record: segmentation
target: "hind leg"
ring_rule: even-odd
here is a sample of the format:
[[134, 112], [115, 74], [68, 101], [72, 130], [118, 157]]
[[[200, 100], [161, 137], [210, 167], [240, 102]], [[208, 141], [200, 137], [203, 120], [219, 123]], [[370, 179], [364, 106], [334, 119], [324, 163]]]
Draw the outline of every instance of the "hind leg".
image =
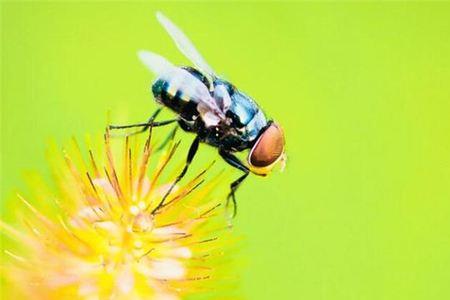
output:
[[158, 108], [152, 115], [148, 120], [146, 123], [141, 123], [125, 125], [109, 125], [109, 130], [125, 129], [139, 127], [143, 127], [142, 129], [133, 133], [129, 134], [128, 135], [128, 136], [138, 134], [146, 131], [148, 128], [153, 127], [158, 127], [170, 124], [174, 122], [178, 121], [178, 119], [165, 120], [165, 121], [158, 122], [154, 122], [155, 119], [162, 110], [162, 108]]

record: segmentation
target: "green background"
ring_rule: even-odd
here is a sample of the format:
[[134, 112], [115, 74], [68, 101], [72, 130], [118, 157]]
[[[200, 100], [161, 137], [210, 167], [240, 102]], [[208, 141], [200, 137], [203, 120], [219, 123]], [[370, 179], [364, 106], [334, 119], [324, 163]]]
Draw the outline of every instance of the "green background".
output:
[[[30, 169], [48, 173], [45, 157], [46, 141], [53, 139], [62, 144], [72, 137], [103, 131], [108, 109], [114, 121], [144, 121], [156, 107], [148, 91], [152, 76], [135, 57], [137, 49], [149, 49], [162, 54], [177, 64], [187, 63], [154, 17], [155, 10], [162, 10], [187, 33], [215, 69], [257, 100], [268, 114], [280, 122], [286, 132], [288, 161], [285, 173], [275, 173], [269, 178], [251, 177], [238, 193], [239, 213], [235, 223], [238, 234], [245, 237], [240, 247], [242, 267], [237, 273], [243, 299], [450, 299], [450, 3], [213, 3], [79, 2], [72, 3], [42, 2], [2, 2], [1, 103], [2, 207], [6, 208], [16, 189], [26, 189], [20, 174]], [[204, 145], [195, 166], [201, 166], [217, 154]], [[192, 136], [182, 133], [183, 144], [188, 144]], [[12, 212], [3, 209], [7, 219]], [[219, 161], [218, 169], [226, 165]]]

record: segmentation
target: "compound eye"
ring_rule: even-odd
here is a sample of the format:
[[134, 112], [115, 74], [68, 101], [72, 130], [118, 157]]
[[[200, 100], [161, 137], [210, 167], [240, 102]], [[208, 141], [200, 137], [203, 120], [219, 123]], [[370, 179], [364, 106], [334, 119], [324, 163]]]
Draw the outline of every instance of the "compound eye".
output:
[[272, 123], [261, 135], [253, 147], [249, 155], [248, 163], [252, 166], [258, 168], [262, 168], [267, 167], [273, 164], [280, 158], [281, 158], [284, 152], [284, 136], [282, 131], [280, 127], [276, 124]]

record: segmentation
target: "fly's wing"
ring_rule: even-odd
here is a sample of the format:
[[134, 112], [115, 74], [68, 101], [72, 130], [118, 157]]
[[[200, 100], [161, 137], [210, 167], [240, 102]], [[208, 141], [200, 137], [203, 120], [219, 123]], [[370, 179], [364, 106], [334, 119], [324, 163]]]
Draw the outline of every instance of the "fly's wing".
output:
[[166, 30], [169, 34], [175, 43], [178, 48], [183, 54], [187, 58], [201, 71], [210, 77], [215, 77], [215, 73], [213, 70], [198, 51], [186, 35], [172, 22], [165, 16], [161, 12], [157, 12], [156, 16], [158, 20], [161, 24]]
[[215, 100], [210, 94], [206, 86], [197, 78], [185, 70], [175, 66], [163, 57], [157, 54], [147, 51], [139, 51], [138, 56], [145, 66], [161, 79], [166, 80], [169, 84], [169, 88], [174, 94], [178, 91], [181, 91], [182, 97], [195, 102], [198, 103], [198, 109], [202, 118], [208, 126], [217, 125], [221, 119], [226, 119], [223, 113], [219, 108]]
[[[183, 54], [187, 58], [206, 76], [212, 85], [213, 79], [217, 77], [213, 69], [205, 60], [186, 35], [169, 19], [160, 12], [157, 12], [156, 16], [158, 20], [161, 24], [166, 30], [169, 34], [175, 43], [177, 47]], [[231, 104], [231, 99], [226, 89], [223, 87], [217, 91], [215, 90], [213, 95], [216, 103], [216, 106], [220, 107], [221, 112], [224, 113], [227, 111]], [[216, 90], [219, 87], [215, 87]]]
[[174, 72], [176, 68], [175, 66], [163, 57], [155, 53], [147, 51], [142, 50], [138, 52], [138, 56], [143, 64], [151, 71], [156, 75], [159, 77], [159, 76], [163, 76], [164, 74]]
[[213, 95], [216, 102], [222, 111], [225, 112], [230, 108], [232, 100], [226, 88], [223, 84], [220, 84], [216, 86], [215, 87]]

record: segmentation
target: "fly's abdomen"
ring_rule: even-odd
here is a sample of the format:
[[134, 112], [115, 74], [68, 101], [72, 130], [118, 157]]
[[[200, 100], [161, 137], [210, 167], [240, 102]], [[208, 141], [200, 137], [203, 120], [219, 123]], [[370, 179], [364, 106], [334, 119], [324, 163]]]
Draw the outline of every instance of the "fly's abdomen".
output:
[[152, 91], [156, 101], [170, 109], [181, 116], [184, 120], [190, 121], [194, 119], [198, 115], [197, 106], [195, 102], [191, 100], [185, 95], [183, 95], [183, 91], [174, 87], [171, 83], [163, 79], [157, 79], [152, 86]]

